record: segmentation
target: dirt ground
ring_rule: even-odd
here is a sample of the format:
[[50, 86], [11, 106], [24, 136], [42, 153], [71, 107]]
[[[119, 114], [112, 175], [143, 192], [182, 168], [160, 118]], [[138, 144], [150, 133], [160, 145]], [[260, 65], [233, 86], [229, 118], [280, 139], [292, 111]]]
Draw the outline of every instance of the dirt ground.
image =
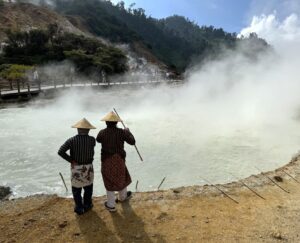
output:
[[[94, 209], [79, 217], [73, 213], [73, 200], [69, 199], [45, 195], [28, 197], [23, 199], [4, 201], [0, 203], [0, 242], [111, 242], [247, 242], [300, 242], [300, 184], [284, 173], [282, 169], [300, 181], [300, 159], [294, 159], [291, 163], [273, 172], [266, 174], [289, 193], [274, 185], [268, 178], [263, 175], [252, 176], [242, 181], [266, 199], [261, 198], [241, 184], [241, 181], [224, 185], [216, 185], [238, 201], [238, 204], [225, 196], [212, 186], [194, 186], [155, 192], [135, 193], [133, 198], [127, 203], [117, 205], [118, 212], [111, 213], [104, 209], [103, 204], [106, 198], [102, 197], [94, 198]], [[273, 176], [278, 176], [278, 180], [283, 179], [282, 183], [275, 180]]]

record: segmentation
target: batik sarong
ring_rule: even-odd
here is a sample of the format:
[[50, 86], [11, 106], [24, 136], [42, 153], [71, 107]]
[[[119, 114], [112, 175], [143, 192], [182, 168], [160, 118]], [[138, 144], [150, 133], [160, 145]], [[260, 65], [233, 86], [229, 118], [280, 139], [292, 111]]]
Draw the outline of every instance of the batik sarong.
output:
[[107, 191], [121, 191], [131, 183], [131, 178], [125, 163], [125, 160], [118, 154], [114, 154], [114, 155], [107, 158], [103, 161], [102, 162], [101, 167], [101, 171], [103, 179], [104, 184]]
[[94, 180], [94, 174], [93, 165], [91, 164], [88, 164], [84, 165], [75, 165], [72, 167], [71, 168], [71, 181], [72, 187], [74, 187], [78, 188], [87, 186], [92, 184]]

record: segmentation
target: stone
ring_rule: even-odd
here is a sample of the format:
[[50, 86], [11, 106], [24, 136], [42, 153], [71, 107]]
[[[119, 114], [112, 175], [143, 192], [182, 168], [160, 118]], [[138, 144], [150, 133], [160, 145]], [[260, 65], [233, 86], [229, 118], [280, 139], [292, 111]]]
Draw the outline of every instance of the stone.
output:
[[278, 182], [283, 182], [283, 178], [279, 176], [274, 176], [273, 178]]
[[274, 232], [273, 234], [272, 232], [272, 237], [279, 240], [283, 240], [283, 237], [280, 232]]
[[0, 200], [4, 200], [12, 193], [10, 188], [8, 187], [0, 186]]
[[59, 228], [61, 228], [61, 229], [66, 227], [68, 222], [67, 221], [63, 221], [65, 222], [59, 224]]
[[163, 212], [161, 213], [160, 214], [158, 217], [155, 218], [159, 220], [165, 219], [168, 215], [167, 213]]

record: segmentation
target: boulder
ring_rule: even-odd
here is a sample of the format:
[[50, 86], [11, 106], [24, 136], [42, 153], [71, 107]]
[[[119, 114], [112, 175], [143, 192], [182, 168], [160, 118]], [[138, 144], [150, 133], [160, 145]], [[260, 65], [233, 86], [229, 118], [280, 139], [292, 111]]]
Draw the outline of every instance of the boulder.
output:
[[3, 200], [7, 198], [11, 193], [11, 191], [9, 187], [0, 186], [0, 200]]

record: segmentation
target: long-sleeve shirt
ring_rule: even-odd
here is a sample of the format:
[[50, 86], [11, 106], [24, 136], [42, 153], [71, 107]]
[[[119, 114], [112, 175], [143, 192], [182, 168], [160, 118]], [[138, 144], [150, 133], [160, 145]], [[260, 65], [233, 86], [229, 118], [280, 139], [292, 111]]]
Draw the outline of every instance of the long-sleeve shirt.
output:
[[134, 137], [129, 130], [127, 130], [115, 127], [108, 127], [108, 128], [101, 130], [98, 134], [96, 139], [97, 141], [98, 142], [102, 144], [101, 155], [101, 160], [103, 161], [107, 158], [117, 153], [118, 154], [124, 159], [125, 159], [126, 155], [126, 153], [124, 149], [124, 142], [126, 142], [131, 145], [135, 145], [135, 139]]
[[[94, 137], [87, 135], [76, 135], [76, 136], [69, 138], [60, 148], [58, 152], [58, 153], [61, 157], [69, 162], [75, 161], [76, 164], [81, 165], [86, 164], [90, 164], [92, 163], [94, 159], [94, 155], [95, 139]], [[70, 154], [65, 153], [69, 150], [70, 150]]]

